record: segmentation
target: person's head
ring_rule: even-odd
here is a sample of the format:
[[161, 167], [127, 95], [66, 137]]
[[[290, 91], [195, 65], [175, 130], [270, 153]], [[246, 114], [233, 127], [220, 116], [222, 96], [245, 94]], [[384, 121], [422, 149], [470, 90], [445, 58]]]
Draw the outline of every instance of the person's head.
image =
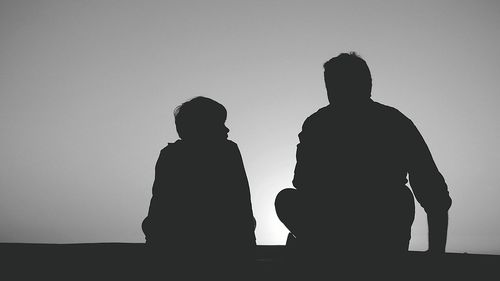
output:
[[349, 53], [342, 53], [336, 57], [332, 58], [323, 65], [324, 69], [324, 77], [328, 98], [330, 103], [334, 103], [354, 102], [369, 99], [371, 96], [372, 81], [370, 71], [365, 61], [354, 52]]
[[227, 139], [229, 130], [225, 125], [227, 114], [225, 107], [221, 104], [209, 98], [199, 96], [183, 103], [174, 110], [174, 113], [176, 129], [180, 138], [184, 140], [197, 140], [201, 141], [206, 140]]

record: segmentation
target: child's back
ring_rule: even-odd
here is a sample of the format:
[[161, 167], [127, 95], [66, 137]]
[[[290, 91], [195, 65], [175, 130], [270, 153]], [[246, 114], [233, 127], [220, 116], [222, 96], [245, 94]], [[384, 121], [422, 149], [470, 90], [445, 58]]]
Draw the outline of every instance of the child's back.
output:
[[189, 122], [194, 122], [197, 116], [186, 116], [183, 106], [198, 99], [210, 106], [225, 109], [214, 101], [204, 98], [195, 98], [181, 106], [176, 112], [176, 123], [178, 132], [182, 139], [167, 145], [161, 152], [156, 165], [152, 197], [148, 215], [143, 224], [147, 242], [150, 246], [160, 246], [171, 253], [193, 255], [221, 255], [242, 256], [249, 255], [255, 246], [254, 228], [255, 224], [251, 204], [248, 182], [239, 150], [235, 143], [227, 139], [228, 129], [224, 126], [225, 112], [218, 118], [213, 114], [208, 118], [206, 110], [200, 112], [200, 104], [195, 113], [200, 114], [199, 118], [203, 118], [203, 126], [196, 128], [196, 124], [190, 128], [182, 127], [180, 118], [190, 119]]

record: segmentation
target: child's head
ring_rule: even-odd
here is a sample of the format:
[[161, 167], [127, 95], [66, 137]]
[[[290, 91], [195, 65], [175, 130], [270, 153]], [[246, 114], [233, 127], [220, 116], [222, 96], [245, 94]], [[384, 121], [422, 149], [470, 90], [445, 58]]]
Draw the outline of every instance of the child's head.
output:
[[209, 98], [199, 96], [185, 102], [176, 108], [174, 112], [176, 128], [180, 138], [184, 140], [204, 140], [227, 139], [227, 134], [230, 130], [224, 124], [227, 116], [227, 112], [224, 106], [217, 102]]

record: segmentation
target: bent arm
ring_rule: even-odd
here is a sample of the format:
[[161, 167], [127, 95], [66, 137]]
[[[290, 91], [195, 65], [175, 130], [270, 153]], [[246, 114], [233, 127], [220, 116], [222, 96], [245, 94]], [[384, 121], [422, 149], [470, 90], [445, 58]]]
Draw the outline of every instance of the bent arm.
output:
[[449, 194], [447, 185], [442, 175], [439, 171], [433, 159], [430, 151], [422, 136], [411, 120], [407, 137], [410, 144], [408, 148], [410, 156], [409, 169], [409, 181], [417, 200], [427, 213], [428, 230], [429, 252], [436, 253], [444, 253], [446, 248], [448, 224], [448, 209], [450, 208], [452, 201]]

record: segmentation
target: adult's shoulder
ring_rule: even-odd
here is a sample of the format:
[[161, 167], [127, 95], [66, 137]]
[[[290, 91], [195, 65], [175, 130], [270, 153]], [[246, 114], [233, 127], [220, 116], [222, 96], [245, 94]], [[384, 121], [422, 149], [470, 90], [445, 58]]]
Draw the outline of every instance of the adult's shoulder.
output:
[[307, 116], [306, 121], [310, 120], [311, 121], [324, 118], [330, 115], [333, 109], [332, 106], [328, 105], [319, 109], [308, 117]]
[[329, 119], [329, 117], [332, 113], [333, 108], [329, 105], [319, 109], [308, 117], [305, 120], [303, 124], [303, 129], [308, 127], [313, 126], [318, 123], [322, 123], [324, 121]]
[[375, 108], [378, 113], [387, 118], [396, 121], [407, 122], [411, 122], [411, 120], [404, 114], [399, 110], [397, 108], [374, 101], [373, 103], [373, 107]]

